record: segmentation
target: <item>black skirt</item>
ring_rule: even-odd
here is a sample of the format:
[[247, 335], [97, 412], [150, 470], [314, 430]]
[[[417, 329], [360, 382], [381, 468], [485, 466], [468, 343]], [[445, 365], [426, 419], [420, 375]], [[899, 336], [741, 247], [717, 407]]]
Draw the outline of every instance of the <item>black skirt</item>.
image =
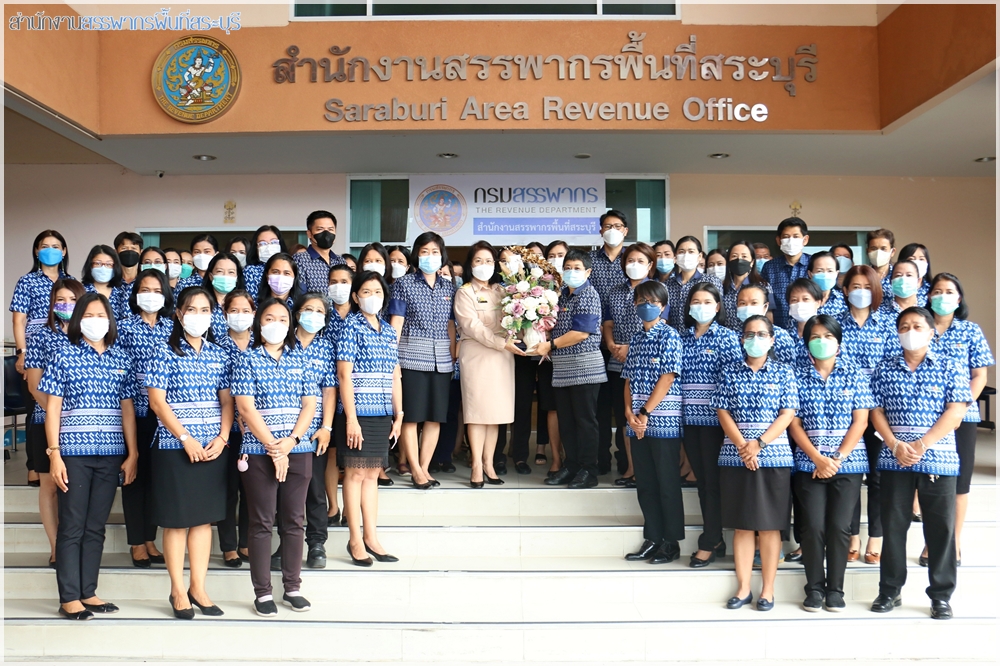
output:
[[227, 476], [227, 465], [236, 463], [228, 448], [215, 460], [192, 463], [183, 449], [157, 449], [155, 443], [152, 452], [154, 523], [164, 528], [188, 528], [220, 521], [226, 518]]
[[33, 464], [34, 471], [40, 474], [50, 473], [50, 461], [46, 451], [47, 447], [47, 441], [44, 423], [38, 424], [32, 423], [28, 423], [26, 427], [25, 436], [25, 447], [29, 450]]
[[447, 423], [452, 372], [422, 371], [402, 369], [401, 376], [404, 423], [417, 423], [430, 422]]
[[393, 419], [391, 416], [357, 418], [362, 432], [363, 441], [360, 449], [352, 449], [347, 447], [346, 436], [337, 443], [337, 455], [338, 461], [342, 461], [345, 468], [383, 469], [388, 467], [389, 436], [391, 432]]
[[722, 524], [725, 528], [762, 531], [787, 530], [790, 523], [791, 501], [791, 468], [760, 468], [753, 472], [745, 467], [721, 466], [720, 473]]

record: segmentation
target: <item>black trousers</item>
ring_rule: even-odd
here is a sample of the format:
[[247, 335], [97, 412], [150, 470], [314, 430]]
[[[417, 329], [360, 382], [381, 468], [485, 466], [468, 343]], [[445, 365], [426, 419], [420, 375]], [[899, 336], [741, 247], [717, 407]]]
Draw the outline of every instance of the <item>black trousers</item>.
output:
[[560, 434], [565, 454], [565, 465], [573, 476], [583, 469], [596, 476], [598, 472], [598, 446], [599, 430], [597, 414], [600, 388], [606, 384], [587, 384], [565, 387], [553, 387], [559, 421]]
[[242, 485], [242, 478], [237, 466], [237, 462], [241, 454], [243, 435], [238, 429], [231, 432], [228, 451], [229, 459], [227, 463], [227, 486], [226, 515], [225, 519], [217, 524], [221, 552], [232, 552], [240, 548], [247, 548], [247, 543], [249, 527], [249, 512], [247, 508], [247, 498], [245, 490]]
[[724, 435], [721, 426], [697, 426], [685, 425], [683, 431], [683, 443], [688, 459], [697, 478], [697, 486], [703, 522], [703, 531], [698, 540], [698, 550], [711, 551], [723, 540], [722, 529], [720, 472], [718, 464], [718, 457], [723, 443]]
[[[828, 592], [844, 593], [844, 582], [850, 539], [850, 524], [861, 484], [862, 474], [838, 474], [827, 479], [813, 479], [811, 473], [799, 471], [793, 476], [793, 483], [801, 510], [798, 516], [800, 521], [802, 556], [807, 582], [804, 589], [807, 595], [815, 591], [824, 595]], [[827, 566], [824, 573], [824, 559]]]
[[681, 439], [652, 438], [647, 436], [642, 439], [633, 439], [631, 446], [637, 489], [637, 497], [644, 520], [643, 537], [651, 541], [658, 542], [665, 541], [678, 542], [684, 539], [684, 514], [680, 473], [680, 459]]
[[881, 503], [884, 537], [880, 569], [880, 594], [895, 596], [899, 594], [907, 578], [906, 557], [907, 533], [911, 525], [913, 496], [916, 491], [921, 509], [923, 533], [928, 552], [930, 586], [925, 590], [931, 600], [949, 601], [957, 584], [957, 570], [955, 536], [955, 502], [957, 477], [937, 477], [934, 481], [929, 475], [913, 472], [882, 471], [881, 476]]
[[438, 463], [451, 463], [458, 435], [459, 417], [462, 412], [462, 405], [461, 382], [457, 379], [452, 379], [449, 389], [449, 403], [446, 422], [441, 424], [438, 442], [431, 460]]
[[67, 456], [63, 458], [69, 480], [67, 492], [57, 492], [59, 522], [56, 541], [56, 570], [60, 604], [95, 597], [105, 538], [105, 528], [115, 497], [124, 456]]
[[305, 536], [306, 545], [310, 548], [319, 545], [325, 545], [328, 535], [328, 501], [325, 482], [326, 469], [331, 456], [336, 457], [336, 451], [331, 446], [324, 455], [310, 454], [312, 461], [312, 475], [309, 483], [305, 500], [305, 517], [306, 521]]
[[[873, 426], [869, 425], [866, 430], [863, 437], [869, 461], [870, 471], [865, 477], [865, 484], [867, 488], [867, 507], [868, 529], [869, 536], [879, 538], [883, 536], [883, 528], [881, 516], [880, 487], [880, 473], [876, 468], [878, 457], [883, 445], [882, 440], [876, 436]], [[861, 501], [860, 491], [854, 512], [851, 525], [851, 536], [860, 535]]]
[[[21, 392], [24, 397], [26, 412], [25, 420], [26, 424], [30, 424], [36, 403], [34, 396], [30, 392], [26, 377], [19, 376]], [[24, 448], [26, 459], [26, 469], [29, 471], [35, 471], [34, 456], [35, 452], [32, 447], [27, 445], [27, 434]], [[16, 445], [16, 431], [12, 435], [14, 444]]]
[[[627, 469], [628, 457], [625, 448], [625, 406], [624, 387], [625, 381], [621, 376], [620, 372], [607, 371], [608, 383], [610, 390], [611, 406], [614, 423], [616, 427], [614, 439], [616, 449], [614, 457], [622, 473]], [[606, 461], [610, 465], [610, 454]]]
[[[618, 421], [615, 399], [624, 400], [623, 387], [620, 377], [620, 373], [607, 372], [608, 381], [600, 385], [600, 391], [598, 399], [597, 412], [599, 428], [598, 454], [598, 464], [601, 469], [610, 469], [612, 465], [612, 458], [611, 447], [613, 440], [617, 447], [615, 458], [623, 470], [627, 464], [627, 459], [624, 447], [624, 409], [622, 405], [621, 417]], [[606, 367], [611, 354], [602, 347], [602, 353]], [[617, 432], [612, 436], [613, 425], [617, 425]]]
[[153, 447], [158, 421], [151, 409], [146, 416], [137, 418], [137, 441], [138, 455], [136, 479], [132, 483], [122, 488], [122, 501], [128, 544], [133, 547], [156, 540], [157, 528], [153, 516], [152, 465]]

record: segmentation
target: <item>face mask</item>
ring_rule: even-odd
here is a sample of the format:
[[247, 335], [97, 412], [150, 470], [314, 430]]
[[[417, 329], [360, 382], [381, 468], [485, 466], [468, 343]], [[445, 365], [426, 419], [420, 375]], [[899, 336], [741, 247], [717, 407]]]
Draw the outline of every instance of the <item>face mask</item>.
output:
[[280, 322], [272, 322], [261, 327], [261, 335], [268, 344], [277, 344], [285, 342], [289, 328], [287, 324]]
[[729, 269], [732, 275], [736, 276], [741, 275], [745, 275], [749, 273], [752, 265], [749, 261], [742, 259], [733, 259], [728, 262]]
[[341, 283], [337, 284], [328, 285], [328, 296], [336, 305], [342, 305], [347, 302], [350, 296], [351, 288], [350, 284]]
[[560, 274], [562, 274], [562, 270], [564, 259], [564, 257], [554, 257], [549, 259], [549, 263], [553, 265]]
[[692, 318], [697, 322], [701, 324], [705, 324], [711, 322], [717, 315], [717, 305], [713, 304], [692, 304], [689, 311]]
[[869, 262], [876, 267], [882, 267], [888, 264], [891, 256], [891, 252], [879, 249], [877, 250], [870, 250], [868, 253]]
[[155, 293], [142, 293], [136, 295], [136, 302], [140, 309], [147, 313], [152, 313], [159, 312], [164, 306], [165, 302], [165, 298], [163, 294]]
[[141, 271], [150, 270], [157, 270], [162, 273], [166, 273], [167, 266], [163, 264], [142, 264], [140, 268]]
[[726, 271], [726, 267], [723, 265], [715, 265], [707, 269], [707, 275], [713, 275], [721, 281], [725, 278]]
[[139, 262], [140, 257], [139, 253], [133, 250], [126, 250], [118, 253], [119, 260], [122, 266], [129, 268], [136, 266]]
[[64, 320], [69, 320], [72, 316], [75, 307], [75, 303], [55, 303], [53, 309], [58, 318]]
[[272, 274], [267, 277], [269, 286], [274, 294], [286, 294], [291, 291], [294, 284], [295, 278], [291, 276]]
[[258, 246], [258, 256], [261, 262], [265, 262], [273, 256], [281, 251], [280, 243], [260, 243]]
[[444, 280], [449, 281], [447, 282], [452, 282], [453, 280], [452, 276], [444, 275], [440, 275], [439, 277]]
[[520, 257], [513, 256], [508, 259], [506, 263], [507, 269], [508, 274], [514, 274], [519, 272], [523, 267], [523, 263]]
[[956, 294], [936, 294], [930, 298], [931, 308], [935, 313], [942, 316], [946, 316], [954, 312], [959, 306], [959, 296]]
[[381, 311], [383, 305], [384, 297], [375, 295], [377, 296], [370, 296], [359, 298], [359, 307], [365, 314], [376, 315]]
[[828, 291], [835, 286], [837, 279], [837, 273], [822, 272], [824, 273], [816, 273], [812, 275], [812, 281], [818, 285], [824, 292]]
[[676, 263], [682, 270], [687, 271], [695, 270], [698, 266], [699, 260], [699, 256], [694, 253], [684, 253], [676, 255]]
[[817, 307], [816, 302], [798, 302], [789, 305], [789, 315], [797, 322], [802, 323], [808, 321], [809, 319], [817, 314]]
[[245, 253], [235, 252], [231, 254], [233, 254], [236, 258], [241, 267], [245, 267], [247, 259]]
[[643, 322], [653, 322], [661, 316], [662, 312], [662, 308], [657, 305], [649, 303], [642, 303], [636, 307], [638, 315]]
[[756, 336], [753, 338], [748, 340], [744, 340], [743, 346], [748, 356], [755, 358], [759, 358], [767, 354], [773, 344], [771, 338], [763, 339]]
[[575, 289], [583, 285], [587, 279], [585, 271], [577, 269], [571, 269], [563, 271], [563, 282], [569, 287]]
[[808, 346], [811, 355], [816, 359], [821, 360], [825, 360], [835, 356], [839, 345], [835, 338], [816, 338], [809, 341]]
[[252, 326], [254, 318], [254, 313], [231, 313], [226, 316], [228, 327], [235, 332], [243, 332], [247, 330]]
[[217, 275], [212, 277], [212, 283], [213, 287], [216, 292], [226, 294], [233, 290], [236, 286], [237, 278], [234, 276]]
[[918, 283], [917, 278], [910, 276], [901, 276], [893, 279], [891, 283], [893, 293], [896, 297], [903, 298], [908, 298], [916, 294], [918, 287]]
[[930, 339], [931, 331], [920, 331], [912, 329], [904, 333], [899, 334], [900, 343], [904, 350], [911, 351], [915, 351], [926, 347]]
[[852, 259], [841, 256], [836, 257], [838, 265], [838, 273], [843, 274], [847, 272], [853, 267], [853, 263]]
[[472, 272], [474, 277], [479, 280], [485, 282], [489, 280], [494, 276], [495, 264], [480, 264], [472, 267]]
[[454, 281], [456, 288], [460, 288], [464, 283], [463, 277], [459, 276], [454, 276]]
[[211, 326], [211, 314], [188, 314], [183, 316], [182, 325], [185, 333], [193, 337], [202, 337]]
[[802, 252], [804, 245], [804, 238], [796, 238], [785, 238], [781, 240], [780, 245], [781, 251], [788, 256], [796, 256]]
[[102, 317], [88, 317], [80, 320], [81, 332], [85, 338], [93, 342], [101, 341], [108, 333], [110, 326], [110, 319]]
[[114, 273], [112, 268], [104, 267], [92, 268], [91, 274], [95, 283], [108, 283], [113, 277]]
[[606, 244], [611, 247], [615, 247], [620, 246], [624, 239], [624, 235], [621, 231], [611, 228], [602, 233], [602, 238]]
[[918, 278], [921, 279], [926, 275], [928, 267], [928, 262], [921, 260], [910, 260], [915, 264], [917, 268], [918, 274]]
[[62, 262], [64, 254], [62, 250], [50, 247], [39, 250], [38, 257], [40, 263], [46, 266], [55, 266]]
[[391, 272], [393, 279], [398, 279], [405, 275], [407, 271], [407, 266], [403, 264], [397, 263], [392, 263]]
[[201, 271], [207, 270], [210, 263], [214, 255], [210, 255], [202, 253], [202, 254], [193, 255], [193, 263], [196, 268]]
[[661, 257], [657, 259], [657, 272], [664, 274], [670, 273], [674, 269], [675, 265], [674, 259]]
[[166, 265], [166, 273], [169, 279], [176, 279], [181, 277], [182, 271], [182, 264], [175, 264], [171, 263]]
[[368, 262], [363, 265], [363, 270], [377, 273], [380, 275], [385, 275], [385, 266], [383, 263], [375, 262]]
[[325, 313], [304, 311], [299, 313], [299, 325], [309, 333], [315, 333], [322, 329], [325, 325]]
[[335, 234], [329, 231], [322, 231], [313, 235], [313, 240], [316, 246], [324, 250], [328, 250], [333, 246], [335, 239]]
[[737, 306], [737, 317], [741, 322], [747, 320], [750, 316], [759, 315], [763, 315], [765, 311], [764, 306], [760, 305], [761, 306]]
[[419, 257], [418, 262], [420, 271], [424, 274], [427, 275], [435, 273], [439, 270], [442, 264], [442, 259], [440, 255], [427, 255]]
[[193, 274], [193, 266], [189, 264], [181, 264], [180, 275], [180, 279], [185, 279], [189, 277]]
[[848, 300], [850, 304], [857, 308], [861, 309], [869, 307], [872, 302], [872, 292], [868, 289], [858, 289], [851, 291], [848, 295]]
[[758, 272], [762, 271], [764, 266], [764, 265], [770, 260], [761, 258], [755, 260], [756, 265]]
[[644, 264], [637, 262], [627, 263], [625, 271], [627, 275], [630, 279], [636, 280], [644, 278], [648, 276], [648, 264]]

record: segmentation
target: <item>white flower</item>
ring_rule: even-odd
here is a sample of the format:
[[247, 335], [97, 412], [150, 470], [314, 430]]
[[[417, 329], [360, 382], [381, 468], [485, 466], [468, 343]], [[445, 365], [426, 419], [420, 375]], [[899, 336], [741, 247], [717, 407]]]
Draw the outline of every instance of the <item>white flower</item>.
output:
[[528, 296], [520, 300], [522, 304], [527, 310], [536, 310], [540, 302], [538, 298]]
[[524, 318], [530, 321], [535, 321], [538, 317], [537, 311], [534, 309], [528, 309], [525, 313]]
[[545, 290], [544, 296], [550, 305], [554, 306], [558, 304], [559, 296], [555, 291], [551, 290]]
[[501, 327], [505, 329], [510, 329], [514, 322], [514, 318], [510, 316], [504, 316], [501, 321]]
[[527, 281], [523, 281], [518, 282], [516, 286], [517, 290], [522, 293], [526, 293], [530, 290], [531, 286]]
[[542, 269], [536, 266], [533, 266], [530, 272], [531, 277], [535, 278], [539, 278], [545, 273]]

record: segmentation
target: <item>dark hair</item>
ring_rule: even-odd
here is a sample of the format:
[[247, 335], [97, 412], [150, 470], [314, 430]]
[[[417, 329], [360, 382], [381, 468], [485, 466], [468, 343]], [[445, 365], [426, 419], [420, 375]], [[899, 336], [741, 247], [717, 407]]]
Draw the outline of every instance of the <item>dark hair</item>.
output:
[[472, 262], [476, 254], [480, 251], [485, 250], [489, 252], [494, 262], [494, 270], [493, 274], [487, 282], [490, 284], [497, 284], [501, 281], [500, 272], [498, 269], [499, 259], [499, 252], [493, 245], [484, 240], [480, 240], [471, 246], [467, 253], [465, 261], [462, 267], [463, 271], [463, 279], [468, 278], [470, 282], [474, 278], [474, 274], [472, 270]]
[[212, 280], [212, 272], [219, 262], [223, 260], [230, 260], [235, 264], [236, 270], [236, 283], [234, 289], [245, 290], [246, 287], [243, 270], [239, 261], [231, 252], [219, 252], [214, 255], [205, 271], [201, 285], [208, 293], [213, 295], [212, 303], [214, 308], [218, 300], [214, 297], [215, 292]]
[[63, 259], [59, 266], [62, 273], [68, 272], [69, 256], [67, 244], [62, 234], [54, 230], [49, 229], [41, 232], [35, 238], [32, 247], [32, 255], [33, 259], [32, 272], [39, 270], [42, 265], [35, 252], [38, 248], [41, 242], [50, 237], [57, 239], [61, 243], [63, 250]]
[[329, 269], [328, 276], [328, 280], [332, 277], [335, 272], [341, 271], [346, 272], [349, 274], [352, 281], [357, 271], [352, 270], [349, 265], [345, 264], [336, 264]]
[[656, 267], [656, 256], [653, 248], [646, 243], [642, 242], [637, 242], [627, 246], [620, 252], [620, 256], [618, 260], [627, 279], [631, 280], [626, 271], [627, 259], [630, 254], [637, 252], [646, 258], [650, 266], [646, 276], [648, 279], [655, 275]]
[[71, 344], [79, 345], [82, 339], [81, 327], [80, 323], [84, 313], [92, 302], [97, 301], [103, 305], [109, 320], [109, 329], [104, 338], [104, 342], [107, 347], [111, 347], [117, 339], [117, 327], [111, 305], [105, 296], [97, 292], [88, 292], [78, 298], [72, 315], [67, 326], [67, 335]]
[[666, 240], [661, 240], [654, 243], [653, 246], [654, 252], [660, 247], [664, 245], [670, 247], [672, 253], [675, 252], [675, 246], [673, 242], [668, 239], [664, 239]]
[[[772, 339], [774, 338], [774, 326], [770, 319], [765, 315], [752, 315], [744, 321], [740, 330], [740, 336], [741, 340], [745, 336], [748, 325], [754, 322], [760, 321], [764, 323]], [[773, 342], [772, 345], [768, 352], [767, 356], [771, 359], [775, 359], [775, 352]], [[742, 349], [744, 356], [747, 356], [745, 349]]]
[[766, 249], [770, 255], [770, 246], [765, 243], [761, 242], [753, 242], [752, 245], [752, 249], [755, 250], [762, 249]]
[[389, 258], [389, 253], [384, 245], [379, 242], [373, 242], [364, 246], [360, 252], [358, 259], [355, 260], [356, 265], [361, 264], [358, 269], [363, 270], [363, 266], [366, 256], [370, 251], [374, 251], [383, 259], [385, 267], [384, 266], [385, 275], [391, 278], [391, 262]]
[[299, 271], [296, 261], [288, 253], [279, 253], [272, 256], [266, 263], [261, 277], [261, 281], [258, 290], [258, 301], [262, 301], [275, 297], [268, 282], [268, 273], [274, 263], [280, 260], [284, 260], [290, 264], [294, 279], [292, 287], [289, 293], [291, 299], [294, 303], [303, 293], [299, 278]]
[[726, 254], [722, 249], [715, 248], [708, 251], [706, 255], [706, 262], [711, 257], [716, 254], [723, 258], [726, 263], [728, 263], [728, 258]]
[[406, 260], [408, 270], [412, 267], [411, 254], [409, 249], [403, 245], [391, 245], [386, 247], [387, 252], [390, 257], [393, 252], [398, 252], [402, 254]]
[[808, 278], [798, 278], [787, 286], [785, 297], [787, 303], [789, 300], [793, 291], [798, 290], [803, 290], [808, 292], [817, 302], [821, 302], [823, 297], [823, 293], [819, 286], [812, 280]]
[[288, 250], [281, 232], [275, 225], [261, 225], [254, 233], [251, 238], [251, 241], [247, 249], [247, 265], [256, 265], [260, 264], [258, 248], [259, 238], [262, 233], [266, 231], [270, 231], [276, 235], [279, 242], [280, 252], [288, 254]]
[[203, 233], [194, 236], [191, 240], [189, 245], [190, 249], [189, 251], [193, 254], [194, 247], [197, 243], [204, 242], [208, 242], [217, 253], [219, 249], [219, 245], [217, 239], [212, 235], [207, 233]]
[[151, 246], [144, 249], [140, 253], [140, 260], [139, 265], [141, 268], [142, 262], [142, 257], [150, 253], [158, 254], [163, 260], [164, 264], [166, 264], [167, 260], [165, 251], [155, 246]]
[[905, 260], [899, 260], [892, 266], [892, 270], [889, 274], [891, 284], [891, 277], [898, 267], [903, 264], [909, 264], [914, 268], [915, 272], [919, 272], [919, 270], [915, 263], [912, 260], [909, 259]]
[[635, 287], [633, 302], [637, 302], [642, 299], [651, 299], [661, 303], [665, 308], [669, 303], [669, 293], [666, 287], [661, 283], [655, 280], [648, 280], [641, 283]]
[[84, 264], [82, 272], [82, 283], [86, 285], [94, 283], [92, 272], [92, 262], [98, 255], [103, 254], [108, 256], [112, 259], [113, 267], [113, 275], [108, 285], [113, 288], [121, 286], [122, 282], [122, 267], [117, 253], [112, 247], [105, 245], [95, 245], [89, 252]]
[[[348, 260], [352, 260], [356, 266], [358, 262], [358, 257], [357, 257], [351, 253], [344, 253], [340, 255], [346, 265]], [[387, 260], [387, 264], [389, 263]]]
[[[757, 268], [754, 253], [757, 244], [744, 240], [740, 240], [732, 243], [725, 254], [726, 260], [726, 277], [723, 284], [723, 293], [728, 294], [735, 290], [738, 292], [744, 285], [733, 286], [735, 279], [729, 265], [730, 257], [734, 249], [738, 246], [744, 246], [748, 248], [751, 259], [749, 260], [750, 268], [748, 279], [750, 285], [759, 286], [768, 284], [767, 280], [762, 277]], [[762, 288], [766, 299], [767, 295], [767, 290]]]
[[143, 239], [138, 233], [123, 231], [116, 236], [114, 240], [114, 246], [116, 249], [121, 246], [124, 242], [129, 241], [139, 246], [140, 250], [142, 250], [144, 245]]
[[[938, 282], [947, 281], [953, 283], [960, 296], [960, 301], [958, 307], [954, 313], [954, 318], [963, 320], [967, 319], [969, 311], [965, 298], [964, 291], [960, 281], [954, 274], [943, 272], [934, 276], [930, 284], [929, 291], [933, 290], [936, 286]], [[928, 303], [931, 297], [928, 294]]]
[[841, 249], [847, 250], [851, 257], [853, 263], [853, 250], [850, 246], [845, 243], [837, 243], [839, 244], [832, 245], [829, 250], [832, 255], [834, 250]]
[[871, 311], [877, 311], [883, 302], [884, 297], [881, 280], [875, 270], [868, 265], [858, 264], [849, 269], [845, 275], [843, 283], [843, 292], [846, 299], [849, 294], [849, 287], [850, 283], [854, 277], [860, 276], [868, 280], [871, 286], [872, 300], [870, 307]]
[[[378, 282], [382, 288], [384, 297], [383, 308], [387, 305], [389, 290], [388, 284], [383, 276], [373, 271], [365, 271], [361, 270], [356, 274], [352, 283], [351, 294], [355, 296], [366, 282], [374, 280]], [[360, 312], [360, 304], [351, 298], [351, 312]]]
[[866, 235], [866, 250], [872, 241], [878, 239], [884, 239], [889, 241], [891, 249], [895, 247], [895, 239], [894, 234], [890, 229], [881, 228], [880, 229], [868, 231]]
[[814, 271], [816, 261], [821, 258], [828, 257], [834, 261], [835, 265], [839, 273], [839, 265], [834, 255], [829, 251], [824, 250], [813, 253], [810, 257], [807, 269], [810, 273]]
[[176, 254], [180, 257], [182, 252], [183, 251], [174, 247], [168, 247], [162, 249], [163, 253], [166, 255], [167, 253], [171, 253], [171, 252]]
[[566, 242], [561, 240], [554, 240], [545, 247], [545, 254], [544, 258], [548, 261], [548, 256], [555, 247], [562, 246], [566, 248], [567, 252], [571, 249]]
[[762, 295], [767, 308], [770, 309], [771, 304], [770, 300], [770, 296], [765, 283], [759, 283], [755, 284], [751, 283], [746, 285], [741, 286], [737, 293], [737, 302], [741, 293], [746, 290], [758, 290]]
[[919, 315], [925, 319], [929, 326], [933, 331], [935, 328], [935, 322], [932, 313], [925, 308], [917, 306], [911, 306], [900, 312], [896, 320], [896, 329], [898, 333], [899, 323], [903, 317], [911, 314], [915, 314]]
[[438, 233], [428, 231], [421, 234], [415, 239], [412, 248], [412, 257], [419, 257], [419, 253], [422, 248], [432, 243], [436, 244], [440, 251], [442, 264], [448, 263], [448, 257], [445, 243], [442, 237]]
[[626, 214], [617, 209], [610, 209], [599, 217], [599, 227], [603, 227], [603, 223], [607, 218], [612, 217], [619, 219], [625, 228], [628, 228], [628, 220]]
[[[181, 349], [180, 342], [184, 333], [182, 320], [183, 316], [183, 310], [196, 295], [204, 295], [207, 299], [211, 308], [216, 308], [216, 301], [213, 296], [212, 292], [201, 286], [194, 285], [184, 288], [178, 295], [172, 317], [173, 327], [167, 342], [168, 347], [178, 356], [185, 356], [185, 352]], [[214, 335], [210, 325], [205, 335], [205, 339], [214, 343]]]
[[318, 220], [328, 218], [332, 220], [335, 230], [337, 226], [337, 219], [332, 213], [322, 210], [318, 210], [310, 213], [306, 219], [306, 229], [311, 231], [313, 224]]
[[129, 297], [128, 303], [130, 311], [134, 314], [139, 315], [141, 311], [137, 303], [138, 290], [143, 279], [150, 277], [157, 279], [160, 285], [164, 299], [164, 305], [157, 314], [161, 317], [167, 317], [171, 315], [173, 311], [174, 302], [173, 291], [169, 284], [169, 280], [166, 274], [156, 269], [147, 269], [139, 272], [132, 284]]
[[898, 261], [912, 260], [913, 255], [919, 250], [923, 252], [927, 262], [927, 268], [920, 281], [930, 286], [930, 279], [932, 275], [931, 260], [928, 248], [920, 243], [910, 243], [903, 247], [898, 254]]
[[242, 236], [235, 236], [228, 241], [225, 248], [225, 252], [229, 253], [233, 253], [233, 245], [237, 243], [241, 243], [244, 245], [246, 253], [249, 253], [250, 242], [246, 237]]
[[710, 282], [700, 282], [692, 287], [688, 293], [684, 308], [684, 324], [686, 328], [694, 327], [697, 323], [690, 314], [691, 301], [696, 293], [703, 292], [710, 293], [719, 305], [719, 309], [713, 321], [725, 326], [727, 315], [721, 294], [716, 286]]
[[701, 241], [696, 237], [688, 235], [681, 238], [676, 242], [675, 251], [682, 244], [686, 242], [693, 242], [698, 250], [699, 254], [702, 254], [703, 252]]
[[223, 301], [222, 309], [224, 314], [226, 312], [236, 298], [244, 298], [248, 300], [253, 311], [256, 311], [256, 304], [252, 296], [245, 290], [234, 289], [227, 294], [226, 295]]
[[535, 247], [539, 252], [539, 253], [543, 255], [542, 258], [544, 259], [545, 246], [541, 243], [537, 241], [532, 241], [525, 245], [526, 249], [531, 250]]
[[777, 228], [777, 235], [779, 235], [787, 229], [795, 227], [799, 228], [803, 236], [808, 235], [808, 228], [806, 222], [800, 218], [796, 217], [792, 217], [784, 219], [780, 222]]
[[819, 325], [826, 329], [836, 338], [838, 344], [842, 344], [842, 328], [839, 322], [833, 316], [826, 314], [817, 314], [810, 318], [804, 325], [802, 338], [807, 346], [814, 326]]
[[75, 279], [71, 278], [59, 278], [54, 283], [50, 293], [50, 299], [46, 326], [54, 332], [58, 331], [54, 306], [56, 302], [57, 292], [62, 289], [66, 289], [70, 290], [78, 301], [87, 292], [83, 285]]
[[586, 269], [592, 268], [592, 261], [589, 253], [575, 249], [569, 249], [564, 258], [564, 271], [565, 269], [565, 264], [572, 260], [581, 261]]
[[311, 300], [318, 300], [323, 303], [324, 309], [324, 329], [329, 323], [332, 309], [325, 294], [318, 292], [306, 292], [299, 297], [295, 302], [292, 311], [292, 319], [289, 326], [297, 329], [298, 325], [298, 316], [304, 304]]
[[289, 324], [288, 329], [284, 343], [285, 349], [291, 350], [295, 348], [296, 341], [294, 320], [288, 305], [284, 301], [271, 297], [265, 298], [259, 298], [260, 304], [256, 310], [252, 330], [253, 348], [257, 348], [266, 343], [261, 333], [261, 319], [265, 311], [274, 305], [278, 305], [285, 309], [289, 316]]

